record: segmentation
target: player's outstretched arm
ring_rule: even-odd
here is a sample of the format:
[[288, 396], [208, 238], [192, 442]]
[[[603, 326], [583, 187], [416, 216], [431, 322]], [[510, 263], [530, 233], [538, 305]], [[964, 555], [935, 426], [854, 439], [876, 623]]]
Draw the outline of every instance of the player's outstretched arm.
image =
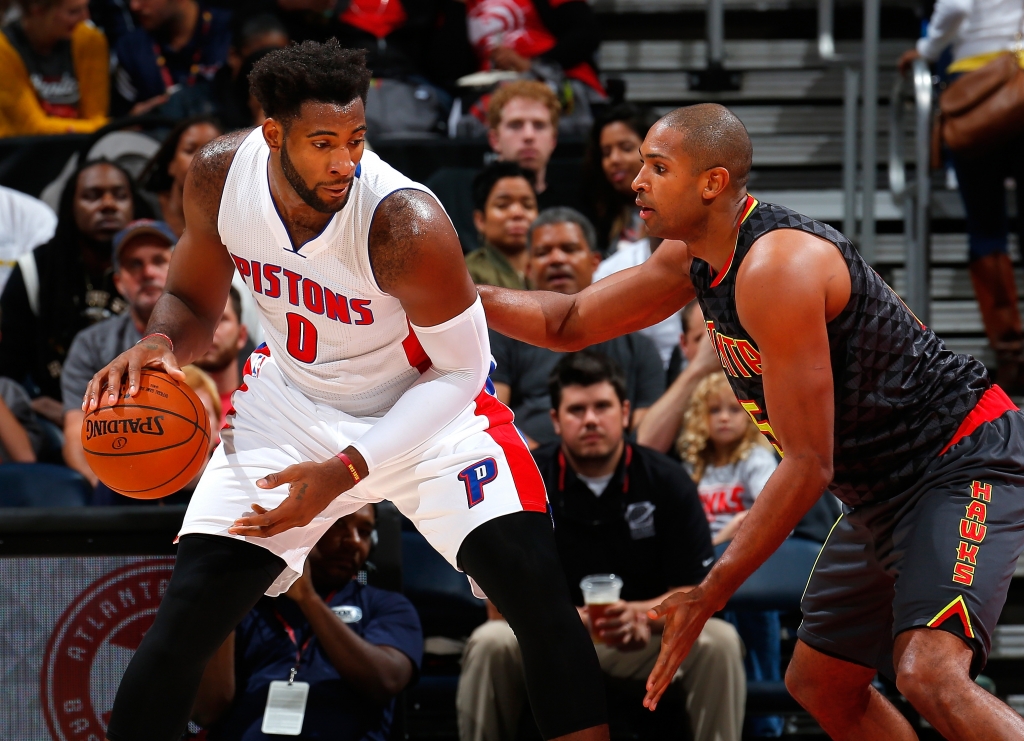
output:
[[831, 482], [834, 426], [834, 393], [826, 321], [839, 313], [849, 298], [849, 273], [843, 258], [833, 245], [791, 230], [781, 230], [761, 239], [752, 249], [737, 275], [737, 306], [741, 322], [761, 351], [766, 410], [749, 409], [759, 427], [777, 441], [785, 454], [782, 462], [767, 482], [728, 548], [701, 584], [689, 593], [673, 595], [652, 612], [652, 616], [667, 618], [660, 656], [648, 681], [644, 706], [654, 708], [709, 617], [724, 606], [733, 593], [778, 547]]
[[616, 273], [571, 296], [545, 291], [521, 291], [481, 285], [477, 287], [485, 308], [489, 326], [504, 335], [538, 346], [565, 351], [574, 351], [655, 324], [681, 309], [695, 296], [689, 276], [691, 258], [684, 243], [676, 241], [664, 241], [646, 262], [639, 266]]
[[217, 223], [220, 201], [225, 179], [237, 147], [248, 132], [239, 132], [215, 139], [200, 150], [193, 159], [184, 187], [184, 206], [186, 229], [175, 248], [164, 293], [155, 306], [147, 327], [145, 340], [119, 356], [93, 377], [86, 389], [82, 409], [87, 412], [97, 408], [104, 399], [111, 405], [116, 402], [122, 380], [127, 376], [129, 397], [138, 389], [140, 372], [145, 367], [162, 369], [183, 382], [184, 376], [179, 368], [207, 351], [226, 301], [234, 268], [232, 260], [220, 238]]

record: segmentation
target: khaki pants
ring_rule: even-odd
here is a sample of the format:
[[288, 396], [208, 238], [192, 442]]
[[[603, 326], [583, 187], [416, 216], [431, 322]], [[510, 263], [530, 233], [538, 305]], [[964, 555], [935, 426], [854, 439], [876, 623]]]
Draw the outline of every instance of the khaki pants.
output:
[[[504, 620], [491, 620], [477, 628], [470, 638], [464, 654], [456, 701], [460, 741], [515, 741], [519, 720], [527, 698], [520, 651], [514, 633]], [[746, 696], [746, 681], [742, 658], [742, 644], [734, 628], [724, 621], [712, 617], [708, 622], [676, 675], [669, 691], [681, 692], [691, 722], [694, 741], [740, 741]], [[655, 664], [661, 645], [661, 635], [654, 635], [648, 646], [639, 651], [625, 652], [602, 645], [595, 646], [602, 669], [611, 677], [645, 681]]]

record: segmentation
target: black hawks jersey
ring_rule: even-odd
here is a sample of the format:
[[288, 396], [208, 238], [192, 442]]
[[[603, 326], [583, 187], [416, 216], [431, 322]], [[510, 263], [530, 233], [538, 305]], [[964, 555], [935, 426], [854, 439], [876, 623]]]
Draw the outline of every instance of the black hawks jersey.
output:
[[776, 449], [783, 453], [773, 433], [763, 391], [759, 350], [739, 321], [735, 299], [735, 280], [740, 266], [756, 239], [775, 229], [799, 229], [834, 243], [843, 256], [851, 274], [851, 298], [845, 309], [827, 325], [835, 398], [834, 477], [830, 490], [850, 507], [887, 499], [910, 486], [953, 437], [960, 424], [991, 384], [984, 366], [973, 357], [955, 354], [930, 330], [919, 322], [895, 293], [862, 258], [846, 236], [827, 225], [780, 206], [760, 203], [749, 196], [734, 253], [717, 276], [706, 262], [694, 257], [690, 274], [711, 339], [737, 398]]

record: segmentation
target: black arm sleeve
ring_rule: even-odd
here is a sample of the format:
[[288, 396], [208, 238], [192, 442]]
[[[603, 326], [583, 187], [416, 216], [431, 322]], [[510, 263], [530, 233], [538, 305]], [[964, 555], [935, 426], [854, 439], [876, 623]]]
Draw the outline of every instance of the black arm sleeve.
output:
[[[588, 3], [582, 0], [570, 0], [554, 7], [548, 6], [542, 14], [542, 18], [557, 40], [555, 46], [540, 57], [545, 60], [556, 62], [564, 69], [569, 69], [583, 62], [592, 62], [600, 42], [600, 34], [596, 16]], [[547, 4], [542, 1], [537, 3], [539, 11], [542, 4]]]
[[5, 376], [22, 383], [29, 372], [31, 360], [34, 355], [32, 340], [35, 332], [36, 318], [31, 309], [20, 266], [15, 266], [0, 298], [0, 310], [3, 314], [0, 318], [0, 376]]

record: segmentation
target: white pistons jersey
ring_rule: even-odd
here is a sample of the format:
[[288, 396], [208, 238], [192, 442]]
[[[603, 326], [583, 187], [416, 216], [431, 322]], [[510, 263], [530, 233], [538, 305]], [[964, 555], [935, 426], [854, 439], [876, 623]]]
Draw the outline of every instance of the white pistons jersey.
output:
[[318, 236], [295, 249], [270, 193], [268, 166], [270, 151], [258, 127], [239, 145], [226, 179], [218, 216], [219, 234], [256, 301], [270, 353], [288, 381], [312, 400], [356, 416], [380, 416], [388, 410], [430, 365], [398, 300], [382, 291], [375, 281], [369, 260], [368, 239], [373, 214], [382, 200], [399, 189], [429, 190], [402, 175], [371, 152], [365, 152], [356, 170], [348, 201]]

